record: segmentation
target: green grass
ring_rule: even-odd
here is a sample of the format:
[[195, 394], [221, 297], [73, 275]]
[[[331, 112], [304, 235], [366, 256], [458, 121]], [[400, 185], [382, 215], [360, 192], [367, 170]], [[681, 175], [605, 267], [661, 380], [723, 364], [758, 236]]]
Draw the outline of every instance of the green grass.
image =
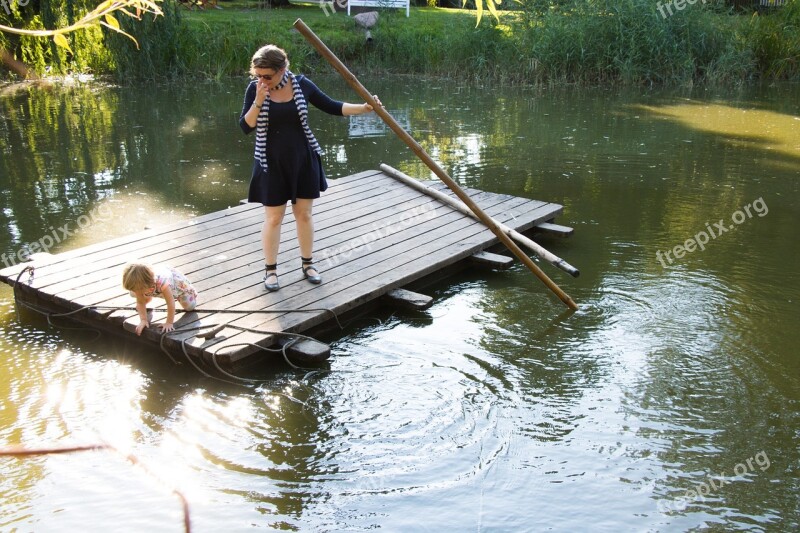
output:
[[544, 81], [585, 84], [691, 84], [699, 81], [727, 83], [740, 81], [752, 76], [754, 62], [751, 51], [735, 36], [735, 29], [741, 17], [696, 5], [693, 12], [680, 12], [666, 19], [655, 15], [655, 4], [646, 0], [614, 0], [588, 6], [578, 4], [572, 11], [546, 12], [533, 20], [526, 49], [536, 64], [528, 75]]
[[736, 83], [756, 79], [800, 79], [800, 0], [767, 16], [740, 15], [711, 4], [697, 3], [665, 19], [657, 15], [654, 0], [569, 0], [552, 7], [550, 2], [527, 0], [527, 9], [501, 12], [499, 22], [486, 13], [477, 28], [474, 10], [412, 7], [409, 19], [400, 9], [382, 9], [370, 43], [352, 18], [341, 12], [328, 16], [316, 2], [284, 8], [259, 9], [256, 0], [218, 1], [222, 9], [188, 10], [169, 0], [164, 3], [166, 16], [155, 21], [126, 22], [125, 28], [142, 44], [139, 50], [125, 36], [104, 34], [113, 59], [106, 62], [108, 70], [122, 80], [167, 79], [190, 75], [210, 79], [246, 75], [253, 51], [270, 42], [286, 49], [295, 70], [304, 72], [327, 67], [324, 60], [292, 26], [300, 17], [354, 73], [394, 73], [531, 85], [688, 85], [702, 83]]
[[[508, 77], [503, 71], [505, 58], [515, 55], [515, 41], [508, 38], [507, 27], [491, 23], [487, 18], [476, 28], [474, 12], [462, 10], [434, 8], [412, 8], [412, 16], [407, 18], [402, 10], [394, 9], [381, 10], [378, 25], [372, 29], [372, 42], [367, 43], [364, 30], [357, 26], [353, 18], [341, 12], [328, 17], [318, 4], [296, 5], [289, 8], [259, 10], [246, 7], [241, 1], [221, 4], [224, 8], [183, 13], [191, 41], [186, 44], [192, 52], [184, 54], [191, 70], [213, 77], [246, 73], [252, 53], [260, 46], [268, 42], [285, 48], [295, 69], [306, 70], [319, 67], [324, 61], [305, 39], [292, 28], [296, 19], [302, 19], [348, 67], [358, 72], [386, 72], [467, 78]], [[509, 19], [515, 17], [514, 13], [504, 16]]]
[[326, 44], [338, 55], [349, 57], [363, 40], [363, 35], [356, 31], [354, 22], [341, 13], [329, 17], [316, 5], [276, 9], [231, 9], [195, 11], [184, 15], [188, 29], [186, 47], [189, 51], [186, 56], [188, 70], [214, 78], [248, 73], [251, 55], [264, 44], [275, 44], [285, 49], [294, 69], [302, 70], [320, 61], [318, 55], [299, 33], [293, 30], [294, 21], [300, 18], [325, 40]]
[[316, 68], [323, 60], [291, 27], [299, 17], [355, 72], [399, 73], [526, 84], [635, 85], [689, 85], [699, 83], [736, 83], [752, 79], [800, 79], [800, 41], [798, 0], [768, 16], [739, 15], [718, 6], [697, 4], [666, 19], [658, 16], [652, 0], [574, 0], [558, 9], [503, 11], [498, 22], [486, 13], [477, 28], [474, 10], [412, 7], [410, 19], [397, 9], [380, 10], [380, 23], [372, 30], [373, 42], [366, 45], [363, 32], [344, 12], [329, 16], [315, 3], [283, 9], [253, 9], [254, 1], [221, 2], [224, 9], [188, 12], [184, 17], [194, 41], [188, 45], [194, 52], [186, 54], [193, 70], [214, 77], [245, 73], [251, 52], [269, 41], [285, 48], [297, 70]]

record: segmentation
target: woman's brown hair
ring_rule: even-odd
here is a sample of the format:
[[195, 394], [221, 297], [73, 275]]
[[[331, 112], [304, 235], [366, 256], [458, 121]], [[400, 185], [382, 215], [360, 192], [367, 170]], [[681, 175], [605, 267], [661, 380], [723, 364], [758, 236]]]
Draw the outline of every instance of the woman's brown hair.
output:
[[260, 48], [252, 57], [250, 71], [251, 75], [255, 75], [254, 69], [258, 68], [263, 69], [274, 69], [276, 72], [285, 67], [288, 68], [289, 64], [288, 57], [284, 50], [274, 45], [270, 44]]

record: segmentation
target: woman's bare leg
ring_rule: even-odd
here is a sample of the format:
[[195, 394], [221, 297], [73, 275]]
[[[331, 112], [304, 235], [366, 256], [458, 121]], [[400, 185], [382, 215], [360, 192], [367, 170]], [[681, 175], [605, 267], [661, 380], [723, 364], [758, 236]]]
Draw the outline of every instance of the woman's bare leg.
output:
[[[279, 250], [281, 226], [285, 212], [286, 205], [280, 206], [265, 206], [265, 218], [262, 227], [262, 244], [265, 260], [265, 264], [269, 265], [276, 264]], [[273, 283], [276, 279], [266, 280]]]
[[[314, 229], [312, 216], [313, 204], [314, 199], [302, 199], [298, 198], [295, 204], [292, 205], [293, 213], [296, 221], [298, 241], [300, 250], [301, 257], [310, 258], [313, 253]], [[312, 267], [309, 271], [309, 275], [317, 275], [318, 271]]]

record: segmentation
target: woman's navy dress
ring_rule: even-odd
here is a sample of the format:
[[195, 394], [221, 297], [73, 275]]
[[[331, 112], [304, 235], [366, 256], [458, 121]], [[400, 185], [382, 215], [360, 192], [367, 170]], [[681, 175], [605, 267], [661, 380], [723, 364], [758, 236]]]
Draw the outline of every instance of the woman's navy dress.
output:
[[[270, 102], [266, 146], [267, 170], [263, 170], [259, 159], [255, 159], [249, 188], [248, 201], [260, 203], [266, 206], [276, 206], [285, 205], [290, 199], [294, 204], [297, 198], [308, 199], [319, 198], [320, 193], [327, 189], [326, 179], [319, 155], [311, 149], [301, 123], [294, 99], [284, 103]], [[342, 102], [332, 100], [307, 78], [297, 74], [297, 80], [307, 102], [327, 113], [342, 116]], [[245, 122], [244, 117], [254, 101], [256, 93], [256, 82], [254, 79], [247, 88], [239, 124], [246, 135], [256, 129]]]

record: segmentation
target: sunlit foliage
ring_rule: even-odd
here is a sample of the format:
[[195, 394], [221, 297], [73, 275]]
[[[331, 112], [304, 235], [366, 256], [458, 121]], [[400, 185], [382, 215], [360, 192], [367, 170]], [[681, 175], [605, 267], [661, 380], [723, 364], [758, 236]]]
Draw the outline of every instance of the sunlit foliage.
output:
[[[97, 5], [93, 0], [5, 0], [0, 11], [0, 61], [23, 78], [49, 69], [56, 73], [70, 70], [88, 71], [107, 70], [111, 67], [112, 61], [104, 45], [103, 27], [137, 41], [121, 27], [120, 21], [127, 18], [140, 20], [146, 13], [155, 17], [162, 14], [159, 4], [163, 0], [107, 0]], [[42, 38], [50, 38], [49, 42]]]
[[[51, 29], [34, 29], [17, 27], [0, 24], [0, 31], [8, 33], [41, 37], [52, 37], [56, 45], [72, 51], [65, 35], [74, 31], [100, 25], [127, 36], [135, 41], [133, 37], [121, 29], [120, 25], [114, 14], [119, 13], [139, 19], [145, 13], [151, 13], [157, 16], [163, 14], [158, 4], [161, 0], [106, 0], [74, 22], [70, 22], [67, 26]], [[67, 2], [64, 11], [73, 12], [68, 18], [74, 18], [74, 2]], [[10, 8], [21, 14], [20, 10], [25, 8], [18, 2], [9, 4]]]

